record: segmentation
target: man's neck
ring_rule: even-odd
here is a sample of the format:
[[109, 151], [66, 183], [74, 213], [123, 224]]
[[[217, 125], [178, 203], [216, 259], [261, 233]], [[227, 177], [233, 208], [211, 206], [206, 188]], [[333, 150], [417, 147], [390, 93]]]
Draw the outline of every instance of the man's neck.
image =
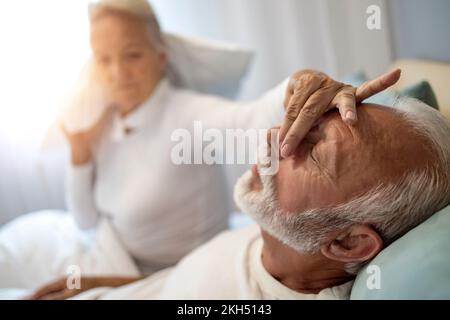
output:
[[352, 280], [354, 277], [345, 272], [343, 264], [329, 260], [319, 253], [315, 254], [302, 254], [273, 237], [263, 230], [261, 232], [264, 243], [262, 253], [262, 262], [265, 269], [277, 280], [287, 287], [295, 291], [303, 293], [312, 293], [317, 294], [323, 289], [336, 286]]

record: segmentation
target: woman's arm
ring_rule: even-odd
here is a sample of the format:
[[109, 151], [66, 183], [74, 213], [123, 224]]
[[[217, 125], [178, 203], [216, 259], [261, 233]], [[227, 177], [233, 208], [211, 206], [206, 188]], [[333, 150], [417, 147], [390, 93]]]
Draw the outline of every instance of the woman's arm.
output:
[[94, 172], [94, 166], [92, 162], [88, 162], [81, 165], [76, 165], [73, 163], [69, 164], [66, 175], [66, 199], [67, 205], [77, 224], [82, 229], [89, 229], [95, 227], [99, 216], [98, 212], [96, 208], [93, 194]]
[[95, 168], [93, 159], [94, 147], [98, 141], [107, 123], [110, 121], [113, 111], [108, 110], [101, 118], [95, 126], [86, 132], [70, 133], [66, 131], [64, 127], [61, 128], [65, 135], [69, 143], [71, 152], [71, 162], [67, 168], [66, 181], [66, 200], [68, 208], [73, 215], [78, 226], [82, 229], [87, 229], [95, 227], [99, 216], [95, 203], [93, 189], [94, 191]]
[[[201, 121], [203, 129], [217, 129], [221, 130], [232, 129], [267, 129], [282, 122], [285, 113], [283, 104], [288, 84], [288, 78], [255, 100], [247, 102], [237, 102], [216, 96], [202, 96], [180, 101], [181, 108], [180, 113], [181, 121], [185, 126], [192, 127], [194, 121]], [[186, 101], [191, 101], [187, 104], [186, 105]]]

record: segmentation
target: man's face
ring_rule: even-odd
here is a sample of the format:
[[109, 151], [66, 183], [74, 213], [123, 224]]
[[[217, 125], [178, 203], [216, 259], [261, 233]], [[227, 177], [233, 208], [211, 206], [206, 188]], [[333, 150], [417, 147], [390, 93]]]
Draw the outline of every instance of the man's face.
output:
[[403, 143], [407, 144], [401, 120], [391, 111], [374, 106], [367, 105], [359, 108], [357, 125], [351, 126], [344, 123], [337, 112], [333, 112], [325, 116], [317, 126], [309, 133], [293, 156], [280, 161], [279, 171], [276, 177], [276, 184], [277, 194], [281, 208], [290, 212], [328, 206], [345, 202], [358, 195], [367, 191], [379, 183], [388, 181], [395, 177], [399, 172], [404, 172], [408, 167], [409, 160], [405, 158], [405, 154], [400, 152]]
[[[237, 187], [240, 191], [241, 204], [263, 201], [265, 205], [246, 207], [248, 211], [261, 209], [269, 203], [276, 201], [279, 208], [286, 212], [300, 212], [344, 203], [382, 183], [391, 182], [421, 163], [424, 158], [423, 150], [418, 150], [415, 134], [400, 116], [388, 108], [367, 104], [358, 107], [358, 123], [354, 126], [345, 125], [336, 111], [326, 115], [301, 143], [299, 147], [293, 155], [280, 161], [278, 173], [273, 177], [260, 176], [255, 168], [241, 180]], [[246, 195], [253, 195], [246, 200]]]

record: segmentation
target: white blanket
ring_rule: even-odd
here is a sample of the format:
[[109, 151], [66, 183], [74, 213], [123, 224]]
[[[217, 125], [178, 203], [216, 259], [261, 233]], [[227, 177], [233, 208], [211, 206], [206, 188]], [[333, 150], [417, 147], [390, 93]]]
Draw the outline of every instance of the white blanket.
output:
[[133, 260], [117, 238], [108, 220], [104, 219], [100, 222], [96, 230], [88, 233], [80, 231], [76, 226], [70, 214], [59, 211], [42, 211], [26, 215], [0, 228], [0, 298], [17, 297], [23, 292], [35, 289], [62, 276], [66, 276], [68, 272], [80, 271], [82, 276], [101, 275], [139, 276], [139, 271]]
[[216, 300], [241, 299], [247, 300], [278, 299], [288, 300], [293, 299], [299, 300], [322, 299], [348, 299], [352, 285], [352, 281], [333, 287], [325, 288], [316, 294], [298, 292], [286, 286], [271, 275], [264, 267], [261, 259], [263, 243], [258, 225], [254, 224], [240, 230], [223, 232], [185, 257], [174, 267], [162, 270], [142, 280], [117, 288], [97, 288], [78, 295], [73, 299], [104, 299], [108, 300], [125, 299], [177, 299], [186, 300], [197, 299], [201, 300], [208, 299]]

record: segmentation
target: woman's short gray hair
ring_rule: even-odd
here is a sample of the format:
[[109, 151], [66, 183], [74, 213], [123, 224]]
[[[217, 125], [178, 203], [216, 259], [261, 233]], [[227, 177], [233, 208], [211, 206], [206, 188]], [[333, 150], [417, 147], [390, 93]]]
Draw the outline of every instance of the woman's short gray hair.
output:
[[164, 42], [160, 26], [156, 15], [153, 9], [147, 0], [91, 0], [89, 3], [88, 10], [90, 21], [92, 21], [99, 14], [108, 10], [114, 10], [124, 12], [142, 18], [147, 22], [149, 29], [152, 43], [159, 49], [164, 49]]

